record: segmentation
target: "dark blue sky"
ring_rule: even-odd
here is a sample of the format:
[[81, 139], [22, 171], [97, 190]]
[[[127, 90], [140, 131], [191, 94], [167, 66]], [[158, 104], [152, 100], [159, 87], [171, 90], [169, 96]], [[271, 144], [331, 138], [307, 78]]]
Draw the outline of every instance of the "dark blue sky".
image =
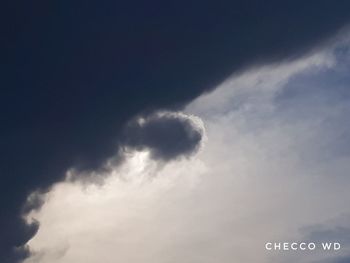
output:
[[156, 2], [142, 1], [123, 2], [117, 1], [35, 1], [6, 1], [2, 17], [2, 35], [1, 48], [3, 55], [0, 104], [1, 134], [0, 141], [0, 195], [0, 233], [0, 261], [6, 263], [17, 262], [29, 253], [25, 249], [13, 250], [23, 245], [35, 232], [36, 227], [25, 226], [20, 217], [27, 195], [38, 188], [44, 191], [54, 183], [62, 179], [65, 171], [72, 166], [82, 169], [96, 169], [109, 157], [118, 151], [120, 131], [126, 122], [136, 114], [148, 112], [160, 108], [179, 108], [200, 94], [209, 90], [232, 73], [254, 64], [294, 58], [317, 46], [350, 21], [350, 3], [346, 1], [235, 1], [218, 2], [214, 1]]

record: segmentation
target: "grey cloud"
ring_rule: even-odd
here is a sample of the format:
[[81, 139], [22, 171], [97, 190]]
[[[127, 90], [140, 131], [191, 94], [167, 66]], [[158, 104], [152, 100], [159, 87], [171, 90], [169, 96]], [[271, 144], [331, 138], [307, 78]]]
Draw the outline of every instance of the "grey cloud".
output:
[[332, 261], [332, 263], [350, 263], [350, 255], [346, 257], [337, 258], [336, 260]]
[[190, 117], [186, 115], [178, 113], [171, 113], [168, 112], [164, 113], [153, 114], [145, 118], [138, 118], [128, 124], [124, 132], [122, 143], [125, 149], [132, 149], [140, 151], [146, 149], [150, 150], [152, 158], [159, 160], [167, 161], [182, 156], [189, 156], [198, 150], [203, 137], [203, 128]]
[[[210, 94], [206, 104], [200, 98], [197, 103], [201, 108], [197, 111], [188, 111], [202, 117], [206, 124], [209, 140], [200, 156], [198, 167], [193, 159], [190, 163], [175, 162], [166, 166], [162, 174], [176, 177], [175, 172], [181, 175], [186, 171], [185, 179], [171, 181], [171, 189], [162, 187], [162, 176], [157, 177], [158, 181], [138, 187], [135, 194], [133, 186], [129, 192], [127, 184], [117, 184], [105, 192], [101, 192], [101, 196], [115, 196], [112, 200], [98, 202], [86, 200], [86, 195], [82, 195], [73, 202], [71, 198], [64, 199], [70, 189], [64, 189], [57, 198], [61, 203], [60, 207], [49, 211], [41, 210], [42, 216], [51, 214], [52, 222], [41, 221], [43, 229], [30, 245], [32, 249], [44, 247], [50, 249], [47, 243], [54, 244], [52, 239], [58, 240], [55, 227], [49, 229], [45, 226], [66, 223], [68, 233], [79, 240], [59, 262], [85, 262], [87, 257], [92, 262], [101, 262], [101, 257], [118, 258], [125, 262], [218, 262], [234, 262], [319, 263], [316, 259], [329, 263], [336, 259], [324, 254], [276, 254], [271, 260], [263, 248], [264, 241], [274, 239], [287, 240], [301, 224], [312, 224], [323, 221], [331, 215], [336, 217], [348, 200], [348, 177], [339, 177], [338, 166], [348, 171], [346, 164], [327, 162], [308, 162], [299, 156], [306, 152], [316, 159], [320, 156], [318, 145], [324, 140], [323, 132], [327, 122], [316, 123], [303, 117], [305, 107], [295, 107], [298, 118], [290, 118], [286, 112], [278, 109], [270, 111], [275, 104], [269, 96], [263, 101], [255, 100], [262, 95], [268, 95], [276, 90], [281, 80], [309, 67], [292, 64], [281, 71], [281, 67], [271, 69], [271, 77], [262, 78], [263, 82], [255, 82], [257, 72], [248, 75], [246, 88], [251, 90], [241, 97], [242, 105], [253, 105], [254, 109], [240, 110], [227, 108], [221, 109], [225, 105]], [[192, 122], [176, 114], [171, 116], [151, 115], [134, 120], [124, 131], [123, 143], [125, 147], [140, 150], [149, 149], [153, 153], [174, 150], [163, 143], [177, 142], [176, 129], [162, 126], [163, 122]], [[90, 241], [75, 226], [75, 222], [84, 225], [85, 231], [90, 234]], [[154, 137], [166, 136], [172, 140], [164, 140], [161, 146], [153, 142]], [[237, 85], [231, 85], [226, 89], [232, 93], [220, 93], [221, 96], [230, 98]], [[191, 181], [200, 175], [200, 185], [187, 188]], [[219, 106], [215, 117], [207, 107], [214, 104]], [[335, 133], [329, 133], [329, 145], [335, 144]], [[302, 233], [325, 230], [328, 225], [324, 228], [310, 228]], [[105, 229], [90, 229], [96, 224], [106, 225]], [[339, 123], [346, 117], [341, 110], [338, 117]], [[328, 105], [321, 103], [319, 107], [328, 112]], [[63, 220], [56, 216], [63, 213], [67, 215]], [[127, 198], [118, 195], [125, 190]], [[308, 59], [305, 65], [315, 64]], [[311, 111], [314, 120], [318, 115]], [[131, 206], [129, 197], [135, 200]], [[48, 201], [47, 208], [54, 203]], [[93, 225], [90, 218], [96, 218]], [[41, 260], [45, 263], [54, 260]], [[340, 159], [337, 154], [333, 159]], [[333, 177], [328, 176], [330, 170]]]
[[350, 228], [341, 226], [329, 227], [328, 228], [321, 226], [317, 227], [306, 228], [310, 231], [307, 237], [308, 240], [315, 240], [321, 242], [340, 242], [343, 246], [348, 245], [350, 244]]
[[[350, 241], [350, 229], [347, 224], [345, 224], [341, 223], [341, 218], [338, 218], [338, 223], [334, 224], [328, 223], [308, 226], [300, 228], [300, 232], [304, 233], [303, 241], [322, 243], [323, 242], [339, 242], [341, 245], [341, 250], [335, 253], [323, 254], [319, 255], [321, 259], [310, 261], [306, 261], [313, 263], [349, 263], [350, 261], [349, 249]], [[345, 223], [348, 219], [348, 215], [343, 219], [345, 219]], [[305, 255], [299, 255], [301, 257]]]
[[1, 79], [0, 114], [1, 123], [0, 204], [1, 209], [0, 224], [0, 262], [17, 262], [12, 259], [12, 247], [23, 245], [30, 239], [30, 235], [20, 233], [22, 207], [30, 193], [39, 189], [46, 190], [55, 183], [64, 180], [67, 169], [78, 167], [82, 170], [96, 170], [117, 151], [115, 143], [120, 139], [119, 134], [126, 121], [145, 110], [163, 108], [179, 108], [204, 92], [209, 90], [229, 75], [260, 62], [279, 61], [301, 55], [322, 43], [350, 21], [348, 1], [291, 1], [274, 1], [267, 3], [260, 1], [230, 1], [220, 4], [213, 1], [155, 2], [141, 1], [137, 4], [125, 1], [70, 1], [44, 4], [30, 1], [8, 1], [2, 16], [5, 28], [1, 47], [4, 52], [3, 75]]
[[337, 257], [329, 258], [328, 259], [314, 262], [311, 263], [350, 263], [350, 255], [346, 255], [348, 256], [341, 256]]

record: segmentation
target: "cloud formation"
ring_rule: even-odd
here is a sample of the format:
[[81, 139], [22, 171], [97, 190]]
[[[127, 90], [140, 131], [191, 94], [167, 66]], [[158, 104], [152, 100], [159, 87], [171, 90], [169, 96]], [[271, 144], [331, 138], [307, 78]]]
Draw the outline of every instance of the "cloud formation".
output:
[[203, 126], [199, 118], [189, 116], [179, 113], [162, 112], [153, 114], [144, 118], [141, 117], [129, 123], [126, 128], [122, 137], [122, 144], [126, 147], [140, 151], [145, 150], [149, 150], [153, 159], [166, 161], [177, 158], [180, 156], [188, 156], [196, 152], [200, 146], [204, 131]]
[[48, 191], [53, 184], [64, 179], [67, 170], [73, 168], [90, 171], [98, 169], [109, 158], [118, 153], [118, 142], [124, 125], [137, 114], [161, 108], [177, 110], [204, 92], [210, 90], [229, 75], [256, 64], [295, 58], [321, 45], [350, 21], [349, 1], [291, 1], [287, 3], [277, 0], [267, 2], [257, 1], [226, 1], [225, 5], [210, 1], [189, 1], [168, 3], [163, 1], [136, 3], [115, 1], [91, 2], [83, 1], [37, 2], [21, 1], [9, 1], [3, 10], [4, 41], [0, 42], [3, 53], [0, 105], [1, 133], [0, 140], [0, 194], [1, 219], [0, 224], [0, 259], [6, 263], [14, 263], [28, 254], [22, 246], [29, 240], [35, 229], [29, 226], [27, 230], [22, 219], [24, 203], [33, 191]]
[[[348, 77], [347, 67], [350, 62], [337, 58], [337, 48], [349, 46], [343, 42], [291, 62], [273, 64], [255, 68], [228, 79], [212, 92], [201, 96], [186, 107], [184, 112], [198, 116], [204, 121], [208, 139], [201, 151], [189, 158], [179, 158], [161, 167], [155, 167], [153, 160], [149, 160], [147, 152], [131, 152], [122, 166], [115, 167], [102, 187], [92, 186], [85, 187], [67, 182], [57, 184], [47, 196], [48, 200], [40, 211], [34, 212], [30, 215], [40, 221], [42, 226], [37, 235], [28, 243], [34, 254], [26, 263], [55, 263], [100, 262], [113, 263], [117, 260], [133, 263], [147, 262], [164, 263], [184, 262], [192, 263], [233, 262], [274, 263], [307, 263], [340, 261], [349, 254], [346, 235], [350, 227], [348, 218], [350, 197], [348, 189], [350, 162], [349, 152], [344, 150], [349, 143], [350, 126], [347, 121], [350, 111], [350, 97], [340, 95], [347, 89], [343, 85]], [[332, 254], [322, 251], [311, 253], [272, 253], [264, 250], [264, 242], [279, 240], [307, 240], [311, 238], [321, 241], [327, 239], [339, 239], [344, 245], [344, 250]], [[301, 92], [303, 87], [311, 89], [311, 92]], [[119, 180], [124, 176], [129, 180]]]

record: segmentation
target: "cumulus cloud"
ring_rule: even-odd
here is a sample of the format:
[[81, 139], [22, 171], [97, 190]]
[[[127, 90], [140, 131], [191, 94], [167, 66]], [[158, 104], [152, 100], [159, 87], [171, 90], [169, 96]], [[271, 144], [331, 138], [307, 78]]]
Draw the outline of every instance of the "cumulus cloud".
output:
[[200, 146], [203, 136], [204, 131], [203, 124], [199, 118], [181, 113], [163, 112], [158, 112], [145, 117], [140, 117], [129, 123], [126, 128], [122, 140], [124, 147], [141, 151], [144, 150], [150, 150], [152, 158], [165, 161], [177, 158], [180, 156], [188, 156], [196, 152]]
[[[33, 191], [48, 191], [52, 185], [65, 179], [65, 172], [73, 167], [81, 171], [97, 171], [110, 158], [119, 151], [117, 143], [121, 130], [130, 118], [145, 111], [162, 108], [178, 110], [204, 92], [212, 89], [232, 72], [237, 72], [257, 63], [290, 59], [321, 45], [347, 23], [349, 19], [349, 2], [305, 1], [287, 3], [276, 0], [266, 4], [259, 1], [228, 1], [223, 6], [211, 1], [187, 1], [181, 3], [177, 1], [171, 4], [160, 1], [152, 5], [145, 1], [136, 7], [133, 3], [112, 1], [82, 3], [72, 1], [67, 9], [23, 0], [21, 4], [9, 3], [3, 17], [7, 28], [1, 43], [5, 61], [1, 80], [0, 115], [2, 122], [0, 149], [1, 160], [0, 167], [0, 205], [3, 209], [0, 219], [0, 257], [2, 261], [12, 263], [28, 254], [22, 246], [30, 239], [31, 227], [27, 230], [22, 219], [23, 205]], [[162, 153], [152, 144], [154, 157]], [[163, 149], [168, 159], [177, 155]]]
[[[33, 212], [30, 216], [40, 221], [42, 226], [37, 234], [28, 244], [35, 254], [26, 262], [53, 263], [101, 262], [112, 263], [119, 261], [134, 263], [146, 262], [173, 263], [251, 262], [258, 263], [308, 263], [337, 260], [332, 255], [319, 252], [312, 254], [296, 254], [270, 253], [263, 249], [266, 241], [320, 239], [344, 239], [341, 231], [350, 227], [347, 219], [338, 220], [342, 215], [350, 213], [348, 206], [344, 205], [350, 202], [348, 187], [349, 155], [345, 148], [350, 130], [347, 120], [350, 113], [349, 97], [336, 95], [345, 88], [334, 80], [347, 78], [346, 71], [340, 70], [350, 63], [340, 62], [333, 47], [292, 62], [258, 67], [226, 80], [214, 92], [201, 96], [185, 108], [186, 114], [199, 116], [205, 125], [206, 140], [205, 147], [190, 158], [175, 158], [192, 151], [183, 150], [164, 155], [175, 157], [159, 169], [154, 163], [165, 161], [153, 153], [169, 150], [153, 143], [153, 136], [159, 136], [155, 130], [168, 131], [161, 126], [163, 122], [175, 122], [180, 132], [165, 138], [177, 138], [178, 134], [185, 134], [185, 140], [194, 141], [184, 128], [190, 126], [192, 131], [196, 126], [186, 120], [191, 117], [170, 113], [136, 119], [127, 129], [132, 128], [130, 144], [135, 151], [129, 152], [122, 167], [114, 167], [103, 186], [92, 185], [83, 188], [77, 183], [60, 183], [46, 196], [47, 202], [40, 211]], [[301, 92], [302, 87], [307, 87], [312, 84], [312, 92]], [[139, 130], [145, 132], [148, 136], [141, 136]], [[323, 228], [309, 228], [319, 225]], [[346, 256], [346, 250], [339, 258]]]

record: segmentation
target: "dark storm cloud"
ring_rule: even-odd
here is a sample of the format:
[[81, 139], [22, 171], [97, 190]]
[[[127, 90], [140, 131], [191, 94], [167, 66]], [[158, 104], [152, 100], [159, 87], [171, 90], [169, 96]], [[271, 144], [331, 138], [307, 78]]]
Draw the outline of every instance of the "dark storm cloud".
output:
[[0, 262], [11, 263], [26, 255], [25, 251], [16, 254], [14, 248], [25, 244], [35, 231], [35, 226], [26, 228], [20, 217], [23, 205], [29, 193], [38, 189], [44, 190], [63, 178], [64, 173], [70, 166], [82, 169], [96, 169], [109, 157], [117, 151], [118, 137], [123, 126], [129, 119], [145, 110], [149, 111], [159, 108], [178, 108], [208, 89], [212, 88], [230, 74], [254, 63], [294, 57], [303, 53], [322, 41], [349, 21], [350, 1], [229, 1], [225, 2], [209, 1], [142, 1], [138, 3], [131, 1], [5, 1], [1, 17], [2, 34], [1, 46], [2, 50], [0, 112], [1, 127], [0, 146], [0, 208]]
[[203, 135], [203, 130], [190, 118], [182, 114], [168, 113], [161, 114], [155, 114], [143, 119], [137, 119], [129, 124], [125, 130], [123, 137], [123, 146], [137, 150], [150, 150], [152, 158], [167, 161], [182, 156], [188, 156], [198, 149]]

